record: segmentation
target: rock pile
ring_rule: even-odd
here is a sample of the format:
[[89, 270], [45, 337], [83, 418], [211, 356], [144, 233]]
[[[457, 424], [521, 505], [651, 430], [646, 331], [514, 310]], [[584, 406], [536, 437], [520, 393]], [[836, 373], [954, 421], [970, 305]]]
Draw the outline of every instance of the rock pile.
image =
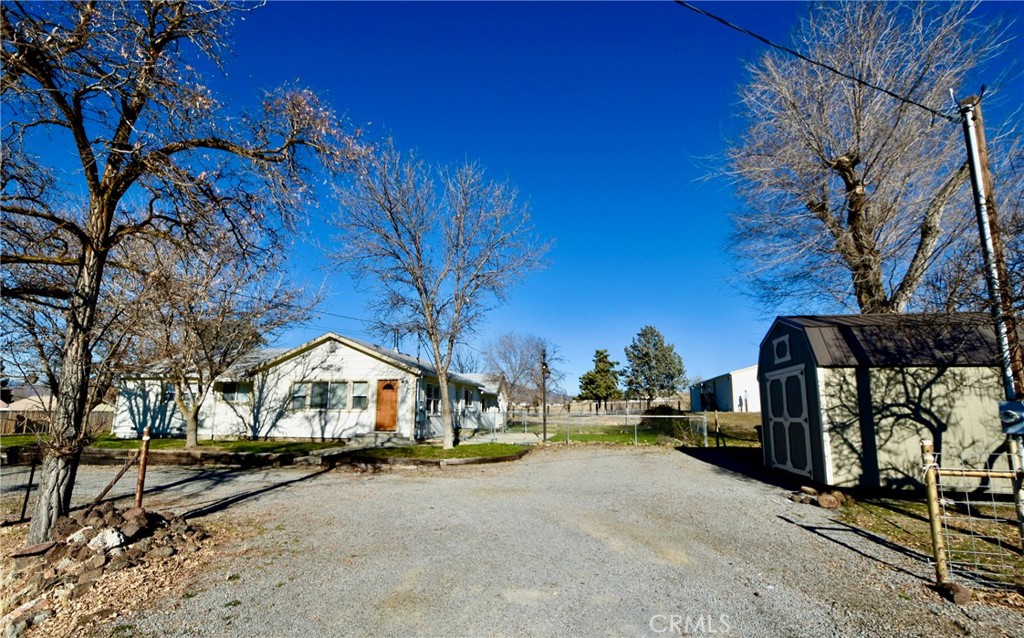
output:
[[14, 568], [0, 583], [3, 610], [10, 610], [0, 622], [4, 632], [3, 638], [17, 638], [30, 626], [43, 622], [53, 616], [54, 601], [64, 598], [73, 600], [83, 595], [106, 573], [119, 571], [141, 563], [169, 558], [177, 553], [197, 552], [207, 535], [205, 531], [172, 514], [150, 512], [138, 507], [121, 511], [108, 501], [93, 509], [80, 510], [67, 517], [61, 517], [53, 527], [53, 541], [23, 548], [13, 554]]
[[790, 500], [797, 503], [806, 504], [814, 504], [827, 509], [839, 509], [850, 497], [840, 491], [836, 490], [828, 492], [820, 492], [814, 488], [804, 486], [789, 496]]

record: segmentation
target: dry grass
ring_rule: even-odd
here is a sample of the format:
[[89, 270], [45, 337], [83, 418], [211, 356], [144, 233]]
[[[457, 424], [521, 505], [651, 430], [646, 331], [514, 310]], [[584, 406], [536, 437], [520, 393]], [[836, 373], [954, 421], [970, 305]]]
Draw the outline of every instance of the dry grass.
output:
[[[948, 512], [946, 539], [952, 561], [973, 563], [974, 574], [1017, 591], [1016, 600], [1024, 607], [1024, 561], [1012, 503], [997, 503], [999, 520], [993, 520], [990, 512], [973, 512], [971, 518], [953, 511]], [[919, 501], [881, 497], [863, 499], [843, 506], [842, 520], [856, 526], [889, 539], [894, 543], [928, 556], [932, 555], [931, 537], [926, 503]], [[954, 570], [954, 579], [970, 584], [970, 579], [961, 575], [958, 579]]]

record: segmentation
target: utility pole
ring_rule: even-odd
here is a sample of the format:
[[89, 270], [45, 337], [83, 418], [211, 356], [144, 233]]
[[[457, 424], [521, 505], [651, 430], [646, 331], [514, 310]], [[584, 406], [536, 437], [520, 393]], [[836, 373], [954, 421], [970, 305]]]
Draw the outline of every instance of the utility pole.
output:
[[1001, 239], [994, 195], [993, 179], [990, 169], [989, 158], [979, 97], [972, 96], [960, 101], [960, 106], [977, 217], [985, 266], [985, 273], [999, 341], [1004, 390], [1008, 402], [1024, 397], [1024, 364], [1017, 332], [1016, 319], [1014, 315], [1003, 243]]
[[[984, 268], [997, 336], [1004, 393], [1008, 408], [1024, 397], [1024, 367], [1009, 290], [1003, 247], [999, 235], [992, 180], [981, 112], [980, 97], [972, 96], [958, 102], [963, 127], [984, 263]], [[1024, 435], [1008, 432], [1007, 441], [1014, 476], [1013, 483], [1014, 497], [1022, 546], [1024, 546]]]
[[547, 438], [547, 422], [546, 399], [546, 380], [551, 372], [547, 362], [546, 355], [546, 348], [542, 347], [540, 354], [541, 387], [542, 393], [541, 401], [542, 421], [542, 442], [546, 442]]

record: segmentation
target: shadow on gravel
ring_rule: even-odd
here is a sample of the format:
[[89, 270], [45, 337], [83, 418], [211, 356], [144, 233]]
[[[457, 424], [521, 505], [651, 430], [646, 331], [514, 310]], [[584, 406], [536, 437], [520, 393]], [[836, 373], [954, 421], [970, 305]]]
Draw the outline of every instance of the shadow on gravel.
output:
[[881, 536], [842, 522], [836, 521], [831, 525], [825, 526], [803, 524], [784, 516], [778, 518], [847, 549], [861, 556], [919, 580], [931, 582], [928, 578], [898, 566], [865, 550], [863, 544], [855, 541], [866, 541], [888, 551], [894, 552], [904, 556], [917, 563], [927, 566], [929, 562], [929, 556], [911, 549], [898, 545]]
[[312, 480], [321, 475], [330, 472], [329, 467], [297, 478], [283, 481], [259, 488], [232, 495], [183, 513], [181, 517], [185, 519], [197, 518], [225, 510], [239, 503], [287, 486]]
[[[163, 493], [192, 484], [201, 483], [211, 487], [217, 487], [225, 485], [239, 478], [246, 470], [239, 468], [231, 468], [227, 469], [206, 469], [195, 471], [195, 473], [180, 479], [145, 488], [143, 493], [145, 497], [158, 496]], [[134, 499], [134, 492], [104, 498], [101, 502]], [[72, 511], [88, 507], [90, 503], [86, 502], [72, 507]], [[129, 483], [135, 479], [121, 478], [121, 482]]]
[[744, 480], [753, 481], [776, 486], [788, 490], [797, 490], [802, 485], [808, 485], [810, 479], [801, 479], [793, 475], [776, 471], [763, 466], [761, 447], [726, 447], [706, 448], [676, 447], [677, 451], [714, 466], [723, 473]]

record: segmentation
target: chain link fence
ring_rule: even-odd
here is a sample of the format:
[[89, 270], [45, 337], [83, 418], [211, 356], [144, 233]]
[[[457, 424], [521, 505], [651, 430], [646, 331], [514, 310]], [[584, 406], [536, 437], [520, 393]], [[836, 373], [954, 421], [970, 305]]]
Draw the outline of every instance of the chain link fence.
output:
[[547, 415], [546, 422], [543, 414], [537, 409], [518, 409], [507, 412], [505, 422], [508, 430], [535, 434], [542, 437], [546, 434], [548, 442], [596, 442], [644, 444], [652, 444], [677, 440], [689, 445], [708, 446], [708, 432], [707, 417], [703, 413], [691, 414], [676, 413], [671, 409], [655, 410], [645, 414], [638, 411], [614, 411], [574, 413], [567, 411]]

